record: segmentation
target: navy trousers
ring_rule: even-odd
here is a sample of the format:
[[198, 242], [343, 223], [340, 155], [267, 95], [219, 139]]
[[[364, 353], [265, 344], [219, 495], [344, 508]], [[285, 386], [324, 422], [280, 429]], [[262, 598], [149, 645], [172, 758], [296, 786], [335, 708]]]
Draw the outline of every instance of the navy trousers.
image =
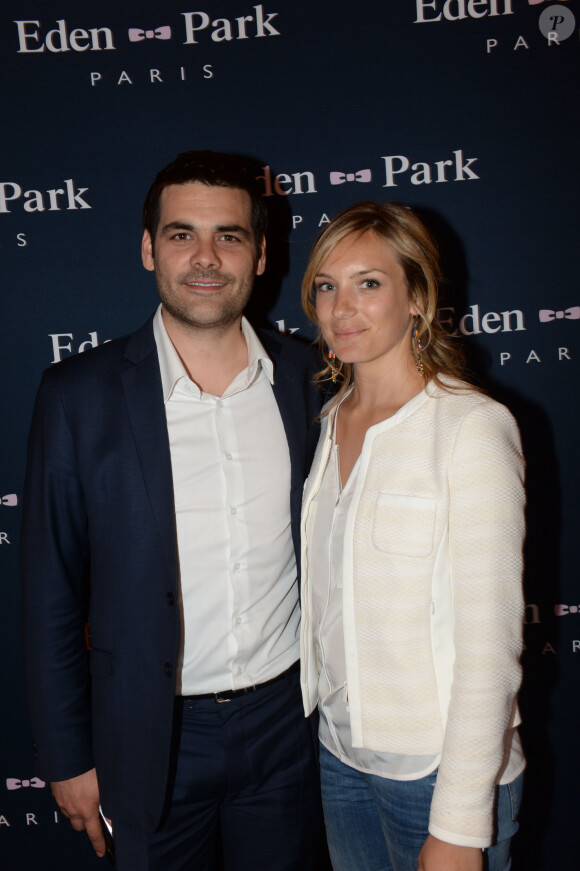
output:
[[118, 871], [266, 871], [315, 871], [325, 865], [322, 855], [324, 839], [320, 797], [316, 730], [303, 713], [298, 672], [252, 693], [221, 704], [211, 700], [180, 701], [179, 745], [170, 799], [166, 814], [158, 831], [150, 836], [119, 826], [114, 830]]

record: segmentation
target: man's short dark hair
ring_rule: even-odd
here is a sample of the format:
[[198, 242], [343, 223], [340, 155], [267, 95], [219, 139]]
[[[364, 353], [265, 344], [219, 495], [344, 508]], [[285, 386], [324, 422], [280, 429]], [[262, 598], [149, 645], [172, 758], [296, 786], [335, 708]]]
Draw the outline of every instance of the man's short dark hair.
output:
[[251, 198], [251, 224], [257, 247], [266, 229], [267, 219], [266, 209], [257, 183], [246, 164], [237, 156], [205, 150], [184, 152], [159, 172], [146, 197], [142, 214], [144, 228], [149, 231], [153, 244], [160, 219], [160, 200], [163, 189], [170, 185], [196, 182], [211, 186], [239, 189], [246, 191]]

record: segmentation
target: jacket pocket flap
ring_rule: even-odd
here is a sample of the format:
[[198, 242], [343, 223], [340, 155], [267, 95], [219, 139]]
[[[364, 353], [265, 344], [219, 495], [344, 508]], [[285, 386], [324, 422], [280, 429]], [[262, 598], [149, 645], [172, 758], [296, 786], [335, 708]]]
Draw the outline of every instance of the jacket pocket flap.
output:
[[94, 677], [107, 677], [111, 675], [113, 663], [113, 655], [109, 652], [93, 648], [90, 650], [89, 665], [90, 674]]
[[433, 551], [437, 505], [437, 501], [433, 498], [381, 492], [377, 496], [373, 518], [372, 537], [373, 544], [378, 550], [388, 553], [412, 557], [426, 557]]

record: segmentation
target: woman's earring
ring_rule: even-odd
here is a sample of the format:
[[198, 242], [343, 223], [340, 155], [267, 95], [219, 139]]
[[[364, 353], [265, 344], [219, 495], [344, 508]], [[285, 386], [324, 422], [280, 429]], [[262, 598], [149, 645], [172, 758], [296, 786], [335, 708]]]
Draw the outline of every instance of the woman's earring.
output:
[[412, 335], [411, 333], [412, 349], [413, 355], [416, 361], [417, 370], [420, 376], [425, 377], [425, 372], [421, 356], [421, 352], [425, 347], [424, 343], [417, 337], [417, 317], [415, 316], [413, 320]]
[[333, 362], [337, 357], [329, 345], [328, 350], [328, 354], [329, 364], [331, 371], [331, 379], [333, 383], [337, 383], [338, 369], [334, 366]]

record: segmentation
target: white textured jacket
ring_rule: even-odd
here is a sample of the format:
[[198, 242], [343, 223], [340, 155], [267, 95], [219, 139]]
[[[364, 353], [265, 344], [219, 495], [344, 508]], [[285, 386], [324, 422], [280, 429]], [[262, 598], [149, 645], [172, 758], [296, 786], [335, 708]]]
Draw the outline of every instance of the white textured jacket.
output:
[[[344, 545], [343, 614], [348, 696], [353, 745], [403, 755], [441, 754], [429, 825], [430, 832], [443, 840], [483, 848], [491, 843], [494, 787], [508, 763], [507, 735], [512, 739], [517, 716], [515, 699], [521, 680], [523, 602], [521, 581], [524, 526], [523, 461], [517, 424], [504, 406], [473, 390], [451, 393], [431, 383], [392, 417], [368, 429], [363, 445], [358, 480], [347, 519]], [[317, 705], [318, 660], [311, 624], [309, 561], [309, 532], [317, 503], [313, 501], [330, 454], [330, 414], [324, 420], [320, 440], [304, 492], [302, 522], [302, 686], [305, 711], [308, 716]]]

